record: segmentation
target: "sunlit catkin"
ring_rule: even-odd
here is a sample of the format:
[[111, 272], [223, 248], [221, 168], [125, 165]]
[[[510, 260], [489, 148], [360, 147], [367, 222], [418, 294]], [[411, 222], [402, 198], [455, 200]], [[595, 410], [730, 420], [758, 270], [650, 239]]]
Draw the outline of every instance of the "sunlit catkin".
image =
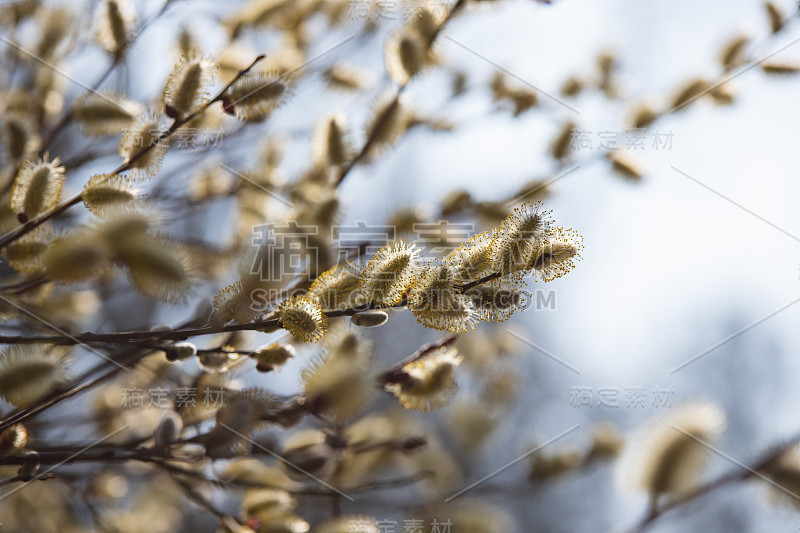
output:
[[295, 356], [296, 352], [292, 345], [275, 342], [269, 345], [263, 346], [255, 350], [251, 356], [257, 363], [257, 370], [261, 372], [268, 372], [278, 369]]
[[125, 164], [129, 165], [133, 172], [139, 177], [149, 177], [155, 175], [159, 170], [167, 148], [166, 144], [161, 140], [162, 126], [158, 118], [154, 115], [144, 114], [137, 118], [135, 122], [126, 130], [121, 138], [119, 152]]
[[703, 471], [709, 452], [709, 447], [721, 434], [725, 425], [725, 413], [715, 404], [694, 404], [679, 409], [651, 426], [640, 442], [632, 442], [628, 450], [627, 463], [623, 463], [629, 479], [633, 486], [649, 493], [653, 499], [663, 496], [680, 497], [690, 493], [696, 486]]
[[242, 120], [259, 120], [264, 118], [274, 109], [282, 105], [288, 95], [289, 87], [287, 83], [273, 74], [257, 73], [248, 73], [243, 76], [230, 87], [223, 102], [226, 112], [233, 115]]
[[501, 224], [495, 231], [492, 244], [490, 257], [493, 271], [503, 275], [514, 274], [522, 275], [528, 269], [541, 243], [546, 241], [551, 230], [550, 212], [541, 211], [541, 202], [524, 204], [513, 211]]
[[284, 328], [296, 338], [304, 342], [315, 342], [324, 336], [327, 329], [327, 320], [320, 307], [309, 298], [297, 296], [282, 302], [279, 308], [279, 315], [280, 321]]
[[117, 252], [120, 262], [127, 267], [131, 280], [139, 292], [146, 296], [157, 300], [169, 302], [179, 302], [184, 300], [192, 286], [194, 280], [187, 257], [178, 247], [164, 239], [144, 237], [128, 239], [120, 243]]
[[138, 190], [132, 184], [129, 178], [116, 175], [98, 174], [89, 179], [81, 194], [81, 199], [88, 210], [99, 217], [112, 210], [126, 206], [136, 199]]
[[428, 351], [418, 358], [402, 367], [400, 374], [389, 383], [385, 384], [385, 389], [396, 396], [401, 405], [407, 409], [423, 411], [431, 411], [442, 407], [447, 404], [457, 391], [457, 384], [455, 378], [455, 368], [461, 364], [462, 358], [456, 349], [451, 347], [442, 347]]
[[362, 272], [358, 290], [369, 301], [380, 306], [390, 306], [399, 303], [406, 291], [410, 286], [418, 271], [417, 259], [420, 253], [419, 249], [413, 244], [397, 241], [382, 248], [374, 255]]
[[12, 186], [10, 202], [12, 210], [20, 217], [29, 219], [41, 214], [55, 207], [59, 203], [64, 180], [64, 167], [60, 165], [59, 157], [49, 161], [46, 154], [45, 158], [37, 160], [29, 160], [21, 169]]
[[367, 302], [358, 289], [361, 279], [362, 266], [360, 261], [352, 261], [337, 265], [319, 275], [310, 287], [308, 295], [310, 299], [317, 303], [324, 310], [338, 310], [350, 308], [362, 305]]
[[65, 383], [68, 377], [65, 364], [64, 353], [61, 348], [44, 345], [37, 346], [31, 345], [14, 345], [5, 349], [0, 355], [0, 397], [16, 407], [26, 406], [55, 388]]
[[167, 115], [173, 118], [183, 117], [199, 110], [208, 96], [209, 87], [213, 81], [215, 73], [215, 66], [209, 57], [196, 52], [183, 57], [170, 75], [163, 90], [162, 99]]
[[315, 412], [326, 414], [341, 420], [355, 415], [369, 400], [375, 389], [370, 373], [370, 367], [372, 360], [372, 344], [352, 331], [339, 329], [324, 339], [324, 344], [328, 351], [326, 355], [315, 358], [302, 372], [303, 390], [309, 404]]
[[91, 93], [78, 98], [72, 113], [73, 118], [82, 126], [84, 132], [90, 136], [116, 135], [124, 131], [136, 117], [143, 113], [143, 107], [139, 103], [119, 95], [108, 93]]
[[547, 240], [542, 242], [540, 247], [533, 256], [528, 268], [533, 271], [535, 278], [547, 282], [565, 275], [573, 269], [576, 261], [580, 260], [580, 252], [583, 248], [582, 237], [573, 230], [558, 227], [553, 229]]
[[133, 30], [136, 15], [132, 3], [128, 0], [105, 0], [98, 9], [96, 25], [96, 38], [98, 43], [108, 51], [114, 54], [120, 54], [125, 48]]
[[409, 290], [408, 307], [420, 323], [428, 327], [441, 330], [455, 332], [463, 332], [474, 328], [475, 322], [475, 312], [473, 304], [460, 290], [456, 285], [456, 269], [448, 260], [443, 261], [427, 265], [414, 281]]

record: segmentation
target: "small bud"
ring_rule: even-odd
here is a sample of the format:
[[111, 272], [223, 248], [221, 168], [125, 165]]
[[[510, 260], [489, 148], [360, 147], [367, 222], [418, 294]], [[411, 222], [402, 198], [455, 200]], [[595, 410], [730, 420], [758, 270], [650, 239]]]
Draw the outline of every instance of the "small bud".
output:
[[290, 359], [294, 357], [296, 353], [293, 345], [274, 343], [269, 345], [260, 347], [253, 353], [251, 357], [257, 360], [257, 370], [261, 372], [268, 372], [280, 367]]
[[156, 429], [154, 436], [154, 449], [164, 453], [168, 451], [170, 445], [178, 440], [183, 427], [183, 421], [181, 417], [173, 411], [169, 411], [164, 415]]
[[24, 461], [18, 470], [17, 474], [22, 481], [29, 481], [35, 478], [38, 473], [41, 466], [40, 456], [38, 452], [31, 450], [24, 453]]
[[168, 347], [166, 353], [166, 359], [169, 361], [174, 361], [185, 360], [195, 356], [197, 353], [197, 349], [196, 345], [190, 342], [183, 341], [181, 342], [177, 342]]
[[376, 310], [374, 311], [368, 311], [356, 314], [351, 317], [351, 321], [354, 325], [362, 327], [373, 327], [380, 326], [386, 323], [388, 319], [388, 315], [385, 311]]

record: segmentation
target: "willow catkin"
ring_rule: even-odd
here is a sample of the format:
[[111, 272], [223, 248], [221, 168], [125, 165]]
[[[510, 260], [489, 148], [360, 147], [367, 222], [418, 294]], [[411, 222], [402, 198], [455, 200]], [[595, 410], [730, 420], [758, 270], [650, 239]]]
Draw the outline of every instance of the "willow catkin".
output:
[[540, 202], [524, 204], [516, 209], [508, 216], [494, 232], [490, 257], [493, 271], [505, 275], [514, 274], [521, 275], [530, 268], [530, 264], [539, 248], [541, 243], [546, 241], [552, 229], [552, 223], [549, 212], [542, 211]]
[[438, 262], [427, 265], [415, 279], [409, 290], [408, 297], [408, 307], [420, 323], [428, 327], [441, 330], [455, 332], [464, 332], [475, 327], [475, 312], [473, 304], [469, 298], [464, 295], [456, 285], [456, 268], [449, 260], [445, 259]]
[[295, 348], [290, 344], [284, 344], [276, 342], [269, 345], [263, 346], [255, 350], [251, 356], [257, 363], [256, 369], [261, 372], [268, 372], [278, 369], [295, 356], [296, 352]]
[[684, 108], [706, 94], [713, 84], [705, 78], [697, 78], [687, 82], [678, 88], [671, 101], [670, 109], [677, 110]]
[[5, 349], [0, 355], [0, 397], [16, 407], [24, 407], [61, 385], [67, 383], [68, 376], [64, 352], [61, 348], [43, 345], [14, 345]]
[[583, 248], [582, 237], [574, 230], [557, 227], [552, 229], [546, 240], [542, 241], [536, 252], [532, 257], [528, 268], [533, 271], [535, 278], [545, 281], [551, 281], [569, 273], [575, 266], [575, 262], [580, 259], [580, 252]]
[[85, 185], [81, 194], [81, 199], [88, 210], [98, 216], [102, 216], [112, 210], [127, 206], [137, 198], [138, 189], [133, 186], [129, 178], [118, 175], [99, 174], [91, 177]]
[[315, 163], [321, 166], [332, 166], [344, 164], [351, 156], [351, 150], [347, 138], [347, 123], [345, 115], [340, 112], [321, 119], [315, 127], [312, 137], [312, 145]]
[[183, 252], [175, 245], [165, 240], [149, 236], [142, 236], [129, 238], [117, 244], [116, 254], [120, 263], [127, 267], [131, 280], [139, 292], [146, 296], [157, 300], [169, 302], [181, 302], [185, 299], [194, 283], [194, 276], [188, 259]]
[[388, 320], [388, 315], [386, 312], [378, 310], [367, 311], [356, 314], [351, 317], [351, 322], [355, 325], [361, 327], [376, 327], [385, 324]]
[[765, 7], [767, 14], [771, 32], [774, 33], [778, 33], [784, 26], [786, 20], [782, 9], [773, 2], [765, 2]]
[[747, 59], [745, 54], [747, 46], [750, 40], [749, 35], [741, 34], [736, 36], [726, 43], [720, 52], [719, 60], [725, 72], [729, 72], [741, 66]]
[[123, 133], [120, 143], [119, 152], [125, 164], [129, 164], [132, 171], [139, 177], [150, 177], [158, 173], [167, 148], [166, 144], [161, 139], [163, 132], [163, 127], [158, 117], [150, 114], [142, 114]]
[[11, 267], [18, 273], [27, 274], [39, 272], [44, 268], [43, 263], [43, 257], [52, 242], [54, 233], [50, 228], [39, 226], [27, 234], [6, 246], [3, 252], [3, 256]]
[[371, 140], [371, 149], [374, 154], [394, 145], [405, 132], [408, 126], [409, 113], [401, 98], [387, 94], [383, 94], [376, 99], [373, 105], [370, 118], [366, 126], [366, 137]]
[[124, 50], [131, 35], [136, 16], [132, 3], [128, 0], [105, 0], [98, 9], [96, 25], [96, 41], [104, 48], [111, 53], [118, 54]]
[[207, 97], [210, 86], [213, 82], [216, 68], [208, 56], [195, 51], [183, 56], [170, 75], [162, 92], [162, 102], [165, 107], [168, 116], [172, 118], [184, 117], [200, 110]]
[[329, 88], [344, 91], [356, 91], [368, 89], [373, 83], [373, 77], [370, 71], [345, 62], [340, 62], [325, 70], [323, 74], [327, 82]]
[[318, 305], [308, 298], [297, 296], [280, 303], [278, 314], [282, 326], [296, 338], [304, 342], [315, 342], [323, 337], [327, 329], [327, 319]]
[[626, 460], [622, 464], [623, 469], [634, 488], [640, 489], [650, 494], [652, 498], [658, 498], [662, 496], [681, 497], [689, 493], [696, 487], [710, 451], [706, 444], [712, 444], [721, 435], [725, 425], [725, 413], [717, 405], [703, 403], [686, 406], [675, 411], [665, 418], [653, 424], [638, 442], [634, 442], [628, 447]]
[[399, 84], [406, 84], [425, 67], [428, 42], [424, 35], [412, 26], [405, 25], [392, 33], [386, 43], [384, 52], [386, 68], [390, 76]]
[[259, 73], [248, 73], [241, 77], [229, 88], [223, 101], [223, 105], [226, 112], [233, 115], [242, 120], [259, 120], [264, 118], [274, 109], [282, 105], [289, 93], [289, 85], [275, 74]]
[[64, 167], [60, 165], [59, 157], [49, 161], [46, 153], [44, 158], [36, 160], [30, 160], [24, 164], [14, 181], [11, 191], [10, 205], [13, 211], [20, 217], [29, 219], [48, 211], [56, 206], [60, 200], [64, 179]]
[[77, 100], [73, 109], [72, 117], [81, 125], [85, 134], [91, 136], [115, 135], [125, 130], [135, 118], [143, 112], [142, 104], [113, 93], [92, 93], [81, 97]]
[[373, 395], [375, 387], [370, 371], [372, 360], [372, 344], [352, 331], [337, 329], [323, 341], [328, 353], [314, 359], [302, 372], [303, 390], [309, 404], [315, 412], [323, 413], [339, 420], [347, 419], [358, 413]]
[[368, 303], [358, 289], [361, 279], [361, 271], [363, 267], [360, 260], [353, 261], [339, 264], [319, 275], [312, 284], [309, 290], [308, 297], [315, 302], [324, 310], [340, 310], [359, 306]]
[[570, 121], [563, 125], [561, 129], [557, 133], [550, 145], [550, 152], [554, 159], [559, 160], [559, 161], [567, 159], [572, 153], [572, 144], [573, 132], [576, 128], [576, 124]]
[[760, 66], [763, 72], [770, 75], [782, 75], [797, 74], [800, 70], [800, 64], [771, 61], [769, 62], [762, 62]]
[[401, 240], [385, 246], [376, 253], [363, 270], [358, 288], [362, 296], [369, 301], [379, 305], [390, 306], [398, 303], [412, 283], [418, 271], [417, 261], [421, 251], [413, 244], [406, 243]]
[[25, 160], [37, 151], [40, 143], [39, 139], [32, 124], [28, 118], [13, 114], [9, 114], [3, 117], [2, 134], [2, 140], [7, 154], [11, 160], [17, 163]]
[[54, 281], [71, 282], [85, 279], [96, 276], [109, 260], [112, 252], [103, 241], [86, 232], [79, 231], [61, 238], [53, 242], [44, 253], [42, 261], [47, 278]]
[[607, 154], [607, 159], [612, 163], [612, 168], [618, 175], [631, 181], [641, 181], [644, 175], [644, 171], [641, 163], [635, 155], [628, 151], [614, 150]]
[[406, 408], [426, 412], [440, 408], [447, 404], [457, 391], [457, 384], [455, 380], [455, 368], [460, 365], [463, 359], [455, 348], [449, 347], [442, 347], [429, 351], [413, 361], [408, 363], [401, 368], [402, 375], [384, 386], [386, 390], [396, 396], [401, 405]]

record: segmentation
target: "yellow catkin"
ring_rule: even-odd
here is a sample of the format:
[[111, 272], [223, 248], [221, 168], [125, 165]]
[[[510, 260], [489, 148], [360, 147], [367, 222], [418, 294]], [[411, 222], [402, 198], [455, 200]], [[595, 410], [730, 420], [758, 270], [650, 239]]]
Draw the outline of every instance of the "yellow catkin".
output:
[[44, 268], [43, 263], [43, 255], [48, 249], [53, 237], [53, 231], [43, 226], [39, 226], [19, 239], [9, 244], [3, 251], [3, 257], [7, 260], [9, 265], [18, 273], [27, 274], [39, 272]]
[[318, 305], [310, 299], [306, 297], [296, 297], [285, 300], [279, 307], [279, 316], [281, 323], [285, 329], [295, 337], [305, 342], [315, 342], [323, 337], [327, 329], [327, 319]]
[[97, 274], [110, 258], [111, 251], [101, 240], [95, 239], [82, 231], [59, 239], [52, 243], [44, 253], [43, 260], [46, 275], [50, 280], [69, 282], [89, 278]]
[[399, 303], [415, 278], [418, 271], [417, 259], [420, 252], [415, 245], [406, 243], [401, 240], [385, 246], [378, 251], [363, 270], [358, 288], [361, 294], [369, 301], [378, 305], [387, 306]]
[[333, 416], [340, 420], [350, 418], [361, 410], [374, 393], [375, 387], [370, 372], [372, 360], [372, 344], [351, 331], [338, 329], [323, 340], [328, 352], [323, 356], [317, 357], [302, 371], [303, 391], [313, 410]]
[[128, 178], [117, 175], [98, 174], [89, 179], [84, 188], [81, 195], [82, 201], [89, 211], [98, 216], [102, 216], [111, 210], [124, 206], [136, 199], [138, 190], [133, 187]]
[[213, 82], [216, 68], [212, 61], [205, 55], [196, 52], [192, 52], [180, 60], [169, 77], [162, 93], [162, 101], [167, 111], [168, 116], [179, 117], [188, 115], [199, 110], [207, 97], [209, 88]]
[[337, 265], [319, 275], [310, 287], [308, 297], [315, 302], [324, 310], [340, 310], [360, 306], [367, 303], [363, 295], [359, 292], [358, 287], [361, 280], [361, 271], [363, 267], [360, 260], [355, 260]]
[[64, 180], [64, 167], [60, 166], [60, 159], [56, 158], [49, 162], [46, 154], [43, 159], [35, 160], [29, 160], [22, 168], [16, 178], [11, 190], [10, 206], [17, 215], [22, 215], [29, 219], [50, 210], [59, 203]]
[[180, 249], [168, 242], [160, 239], [142, 236], [137, 238], [130, 238], [120, 243], [117, 251], [119, 262], [127, 267], [132, 281], [139, 292], [146, 296], [157, 300], [169, 302], [179, 302], [184, 301], [193, 284], [194, 279], [188, 260]]
[[56, 347], [46, 346], [21, 345], [8, 347], [0, 355], [0, 397], [16, 407], [25, 407], [68, 380], [63, 350]]
[[475, 311], [471, 300], [463, 294], [457, 286], [456, 267], [446, 259], [428, 265], [415, 280], [409, 290], [408, 307], [420, 323], [428, 327], [441, 330], [455, 332], [464, 332], [475, 327]]
[[[130, 162], [131, 169], [138, 177], [150, 177], [156, 174], [160, 169], [162, 161], [167, 149], [166, 143], [158, 140], [162, 132], [162, 125], [156, 116], [146, 114], [140, 116], [124, 133], [121, 139], [119, 151], [121, 157], [126, 164]], [[139, 152], [143, 155], [138, 156]]]
[[445, 406], [455, 394], [458, 388], [455, 379], [455, 368], [461, 364], [462, 358], [456, 349], [451, 347], [442, 347], [431, 350], [420, 357], [402, 367], [402, 375], [385, 386], [386, 390], [396, 396], [401, 405], [405, 408], [427, 412]]
[[582, 237], [573, 230], [556, 227], [550, 233], [547, 239], [541, 242], [528, 267], [534, 274], [534, 278], [547, 282], [565, 275], [573, 269], [576, 261], [580, 260], [580, 252], [583, 248]]
[[120, 134], [138, 116], [143, 112], [143, 107], [139, 103], [111, 93], [93, 93], [79, 98], [75, 105], [72, 116], [82, 127], [84, 132], [90, 136], [99, 136]]
[[264, 118], [274, 109], [282, 105], [289, 93], [289, 85], [274, 74], [258, 73], [248, 73], [243, 76], [228, 90], [224, 104], [226, 111], [242, 120], [259, 120]]
[[503, 275], [515, 274], [520, 275], [525, 273], [541, 243], [546, 241], [551, 230], [550, 212], [541, 211], [541, 202], [524, 204], [516, 209], [504, 220], [494, 233], [491, 255], [492, 270]]
[[125, 47], [131, 35], [135, 21], [135, 14], [132, 3], [128, 0], [106, 0], [99, 6], [96, 25], [96, 38], [98, 43], [109, 52], [116, 54], [120, 53]]

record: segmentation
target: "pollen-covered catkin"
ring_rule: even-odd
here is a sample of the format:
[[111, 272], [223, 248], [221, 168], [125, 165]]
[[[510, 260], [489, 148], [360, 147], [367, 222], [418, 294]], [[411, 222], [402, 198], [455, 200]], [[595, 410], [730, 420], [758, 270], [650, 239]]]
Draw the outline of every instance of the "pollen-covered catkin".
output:
[[296, 296], [281, 303], [279, 310], [279, 315], [280, 321], [284, 328], [296, 338], [304, 342], [315, 342], [324, 336], [327, 329], [327, 320], [319, 305], [315, 303], [310, 299], [306, 297]]

